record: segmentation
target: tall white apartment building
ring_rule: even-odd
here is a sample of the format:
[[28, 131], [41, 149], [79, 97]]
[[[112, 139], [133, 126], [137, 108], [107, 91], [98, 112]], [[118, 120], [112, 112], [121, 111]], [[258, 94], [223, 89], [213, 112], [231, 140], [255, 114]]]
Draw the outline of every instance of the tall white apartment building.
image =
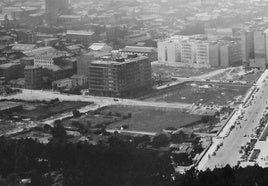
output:
[[170, 39], [158, 41], [158, 61], [162, 62], [171, 63], [176, 63], [181, 62], [181, 41], [186, 38], [188, 37], [186, 36], [175, 36], [171, 38]]
[[220, 66], [219, 57], [219, 45], [215, 42], [210, 42], [203, 37], [198, 36], [178, 36], [176, 40], [170, 40], [158, 42], [158, 60], [161, 62], [171, 63], [175, 63], [180, 66], [199, 67], [204, 67], [208, 68], [212, 66]]
[[196, 57], [195, 61], [197, 65], [211, 66], [210, 65], [210, 43], [202, 41], [196, 41], [195, 44], [195, 51], [196, 49], [195, 53]]
[[188, 39], [184, 39], [186, 40], [181, 41], [181, 51], [180, 49], [181, 57], [181, 63], [184, 63], [189, 65], [195, 63], [196, 59], [195, 52], [195, 45], [194, 41]]

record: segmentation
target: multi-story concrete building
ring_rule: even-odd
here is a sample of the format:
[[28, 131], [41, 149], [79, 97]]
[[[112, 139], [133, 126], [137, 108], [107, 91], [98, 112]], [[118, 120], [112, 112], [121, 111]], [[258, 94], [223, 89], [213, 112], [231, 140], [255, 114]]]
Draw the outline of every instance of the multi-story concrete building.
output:
[[77, 30], [68, 30], [66, 34], [67, 39], [70, 40], [77, 41], [83, 44], [88, 45], [89, 45], [95, 42], [97, 37], [95, 33], [96, 32], [91, 31]]
[[250, 66], [252, 67], [263, 68], [261, 69], [266, 68], [267, 61], [267, 57], [266, 53], [267, 53], [266, 47], [266, 43], [267, 35], [264, 31], [265, 30], [257, 30], [255, 31], [254, 32], [254, 59], [252, 60], [250, 60]]
[[267, 25], [262, 25], [258, 26], [253, 26], [246, 29], [242, 32], [241, 37], [242, 58], [245, 63], [252, 67], [263, 69], [267, 67], [268, 61], [268, 30], [266, 26]]
[[26, 89], [38, 89], [42, 88], [42, 83], [43, 83], [42, 79], [43, 75], [43, 69], [41, 67], [33, 66], [26, 66], [24, 69], [25, 86]]
[[220, 50], [218, 42], [210, 42], [209, 47], [209, 63], [211, 67], [219, 67], [220, 65]]
[[245, 63], [249, 63], [250, 58], [251, 59], [254, 59], [254, 31], [246, 30], [241, 33], [241, 43], [242, 57], [242, 61]]
[[7, 81], [23, 77], [23, 65], [22, 65], [19, 63], [4, 63], [6, 64], [1, 64], [0, 67], [0, 77], [4, 77], [6, 81]]
[[127, 46], [120, 51], [120, 52], [123, 56], [126, 55], [126, 56], [129, 55], [135, 54], [148, 57], [148, 58], [150, 61], [154, 61], [157, 60], [157, 49], [153, 47], [148, 47], [132, 46]]
[[158, 61], [162, 62], [171, 63], [181, 62], [181, 41], [186, 37], [182, 36], [176, 36], [178, 37], [173, 37], [167, 40], [164, 40], [158, 41], [157, 47], [158, 49]]
[[171, 63], [175, 63], [178, 65], [192, 67], [202, 67], [219, 66], [219, 47], [217, 43], [208, 41], [207, 38], [201, 35], [197, 35], [193, 36], [178, 36], [166, 41], [158, 41], [158, 60], [161, 62]]
[[179, 62], [183, 63], [187, 65], [191, 65], [191, 64], [195, 63], [196, 59], [195, 51], [195, 47], [196, 47], [194, 42], [188, 39], [184, 39], [186, 40], [181, 41], [181, 51], [180, 49], [181, 61]]
[[61, 59], [63, 56], [64, 55], [53, 54], [49, 55], [49, 54], [45, 55], [39, 55], [35, 56], [34, 61], [34, 66], [43, 67], [49, 67], [55, 65], [56, 61]]
[[80, 23], [81, 25], [81, 21], [82, 17], [78, 15], [60, 15], [57, 20], [57, 23], [64, 26], [65, 27], [70, 28], [74, 26], [79, 26]]
[[15, 30], [17, 34], [17, 40], [23, 43], [29, 44], [36, 43], [37, 39], [37, 34], [31, 30], [23, 29], [17, 29]]
[[90, 94], [95, 95], [101, 96], [124, 97], [131, 97], [138, 93], [140, 93], [151, 89], [152, 84], [151, 77], [151, 64], [147, 57], [143, 56], [131, 55], [126, 59], [122, 58], [115, 61], [95, 61], [91, 62], [88, 68], [89, 74], [88, 72], [89, 78], [89, 90]]
[[242, 61], [241, 43], [242, 42], [236, 41], [222, 41], [220, 44], [220, 66], [223, 67], [227, 67], [232, 66], [241, 65]]
[[86, 54], [82, 54], [84, 55], [77, 56], [77, 74], [83, 76], [88, 76], [88, 67], [90, 64], [94, 59], [94, 54], [92, 53], [88, 53]]

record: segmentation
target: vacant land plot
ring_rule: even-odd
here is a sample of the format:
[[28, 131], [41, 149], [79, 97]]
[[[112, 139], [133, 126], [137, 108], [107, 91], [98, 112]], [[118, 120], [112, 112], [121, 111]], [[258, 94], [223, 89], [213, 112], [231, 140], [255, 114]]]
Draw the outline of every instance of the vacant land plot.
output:
[[209, 69], [205, 68], [199, 69], [195, 68], [191, 68], [177, 67], [169, 66], [162, 64], [152, 64], [152, 72], [163, 76], [166, 77], [172, 76], [179, 77], [186, 77], [197, 76], [205, 74], [217, 70], [215, 69]]
[[115, 122], [109, 125], [108, 128], [113, 129], [124, 125], [128, 126], [128, 130], [138, 131], [153, 132], [160, 132], [164, 129], [168, 127], [172, 127], [179, 128], [192, 123], [200, 121], [202, 116], [189, 114], [188, 111], [179, 109], [169, 109], [149, 107], [133, 106], [120, 106], [116, 105], [116, 106], [105, 107], [100, 109], [99, 112], [106, 115], [109, 113], [118, 113], [121, 115], [127, 115], [131, 112], [131, 118], [125, 119], [124, 120]]
[[233, 67], [233, 68], [226, 71], [210, 78], [208, 78], [212, 80], [229, 81], [245, 81], [249, 83], [253, 83], [260, 77], [263, 72], [255, 69], [249, 70], [244, 69], [246, 68], [240, 67]]
[[190, 103], [190, 104], [194, 103], [199, 104], [199, 103], [207, 105], [222, 105], [220, 106], [228, 105], [232, 103], [241, 101], [244, 96], [250, 87], [246, 86], [220, 85], [210, 83], [206, 84], [187, 83], [178, 86], [174, 89], [167, 91], [159, 91], [159, 93], [156, 92], [152, 97], [145, 100], [149, 101], [153, 101], [173, 103], [175, 102]]
[[75, 127], [75, 124], [73, 123], [79, 123], [84, 126], [83, 127], [83, 128], [88, 129], [97, 127], [103, 125], [101, 126], [106, 126], [112, 123], [123, 120], [124, 119], [120, 116], [122, 115], [118, 116], [112, 115], [114, 116], [107, 114], [97, 114], [93, 112], [88, 112], [90, 113], [87, 113], [78, 118], [73, 118], [69, 120], [64, 121], [64, 125], [70, 127]]
[[75, 109], [78, 109], [87, 105], [89, 105], [89, 103], [83, 102], [69, 102], [65, 101], [67, 102], [58, 102], [53, 104], [41, 103], [23, 103], [23, 111], [19, 112], [18, 115], [24, 117], [29, 118], [33, 120], [38, 120], [47, 118], [54, 115], [59, 114], [66, 112], [71, 111]]

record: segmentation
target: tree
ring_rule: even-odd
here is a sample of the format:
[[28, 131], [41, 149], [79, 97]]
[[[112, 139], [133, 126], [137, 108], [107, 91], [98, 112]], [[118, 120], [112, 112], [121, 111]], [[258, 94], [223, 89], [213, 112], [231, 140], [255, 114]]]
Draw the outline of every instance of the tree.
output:
[[55, 124], [54, 125], [54, 126], [52, 130], [52, 135], [54, 139], [65, 139], [65, 138], [67, 134], [65, 129], [61, 123], [57, 123]]
[[77, 110], [74, 110], [72, 111], [73, 115], [74, 118], [79, 118], [81, 115], [81, 113]]
[[170, 135], [164, 133], [160, 133], [155, 136], [154, 137], [152, 143], [153, 146], [155, 147], [159, 147], [168, 145], [171, 139]]

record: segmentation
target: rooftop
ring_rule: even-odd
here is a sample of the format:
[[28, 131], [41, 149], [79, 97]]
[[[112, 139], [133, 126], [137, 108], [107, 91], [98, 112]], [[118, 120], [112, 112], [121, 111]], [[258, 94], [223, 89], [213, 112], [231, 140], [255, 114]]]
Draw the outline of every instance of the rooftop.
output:
[[52, 53], [56, 51], [57, 50], [52, 47], [39, 47], [41, 48], [30, 49], [32, 50], [23, 51], [23, 53], [27, 56], [32, 56], [48, 53]]
[[106, 45], [107, 47], [106, 43], [94, 43], [88, 48], [95, 51], [100, 50], [102, 50]]
[[111, 65], [120, 65], [128, 63], [137, 62], [145, 59], [149, 59], [147, 57], [143, 56], [137, 56], [139, 57], [131, 58], [122, 58], [122, 61], [104, 61], [100, 60], [92, 61], [91, 64], [96, 64]]
[[67, 36], [68, 34], [73, 35], [86, 35], [91, 36], [95, 33], [94, 32], [89, 30], [90, 31], [78, 30], [68, 30], [67, 32]]
[[33, 44], [13, 44], [15, 45], [11, 48], [14, 50], [20, 51], [24, 51], [31, 50], [35, 48], [35, 45]]
[[156, 48], [152, 47], [147, 47], [131, 46], [126, 46], [123, 50], [122, 48], [122, 52], [131, 52], [146, 53], [151, 53], [156, 52]]
[[58, 17], [63, 18], [68, 18], [79, 19], [82, 17], [78, 15], [61, 15]]
[[23, 69], [27, 70], [36, 69], [38, 69], [42, 67], [34, 66], [27, 66]]

